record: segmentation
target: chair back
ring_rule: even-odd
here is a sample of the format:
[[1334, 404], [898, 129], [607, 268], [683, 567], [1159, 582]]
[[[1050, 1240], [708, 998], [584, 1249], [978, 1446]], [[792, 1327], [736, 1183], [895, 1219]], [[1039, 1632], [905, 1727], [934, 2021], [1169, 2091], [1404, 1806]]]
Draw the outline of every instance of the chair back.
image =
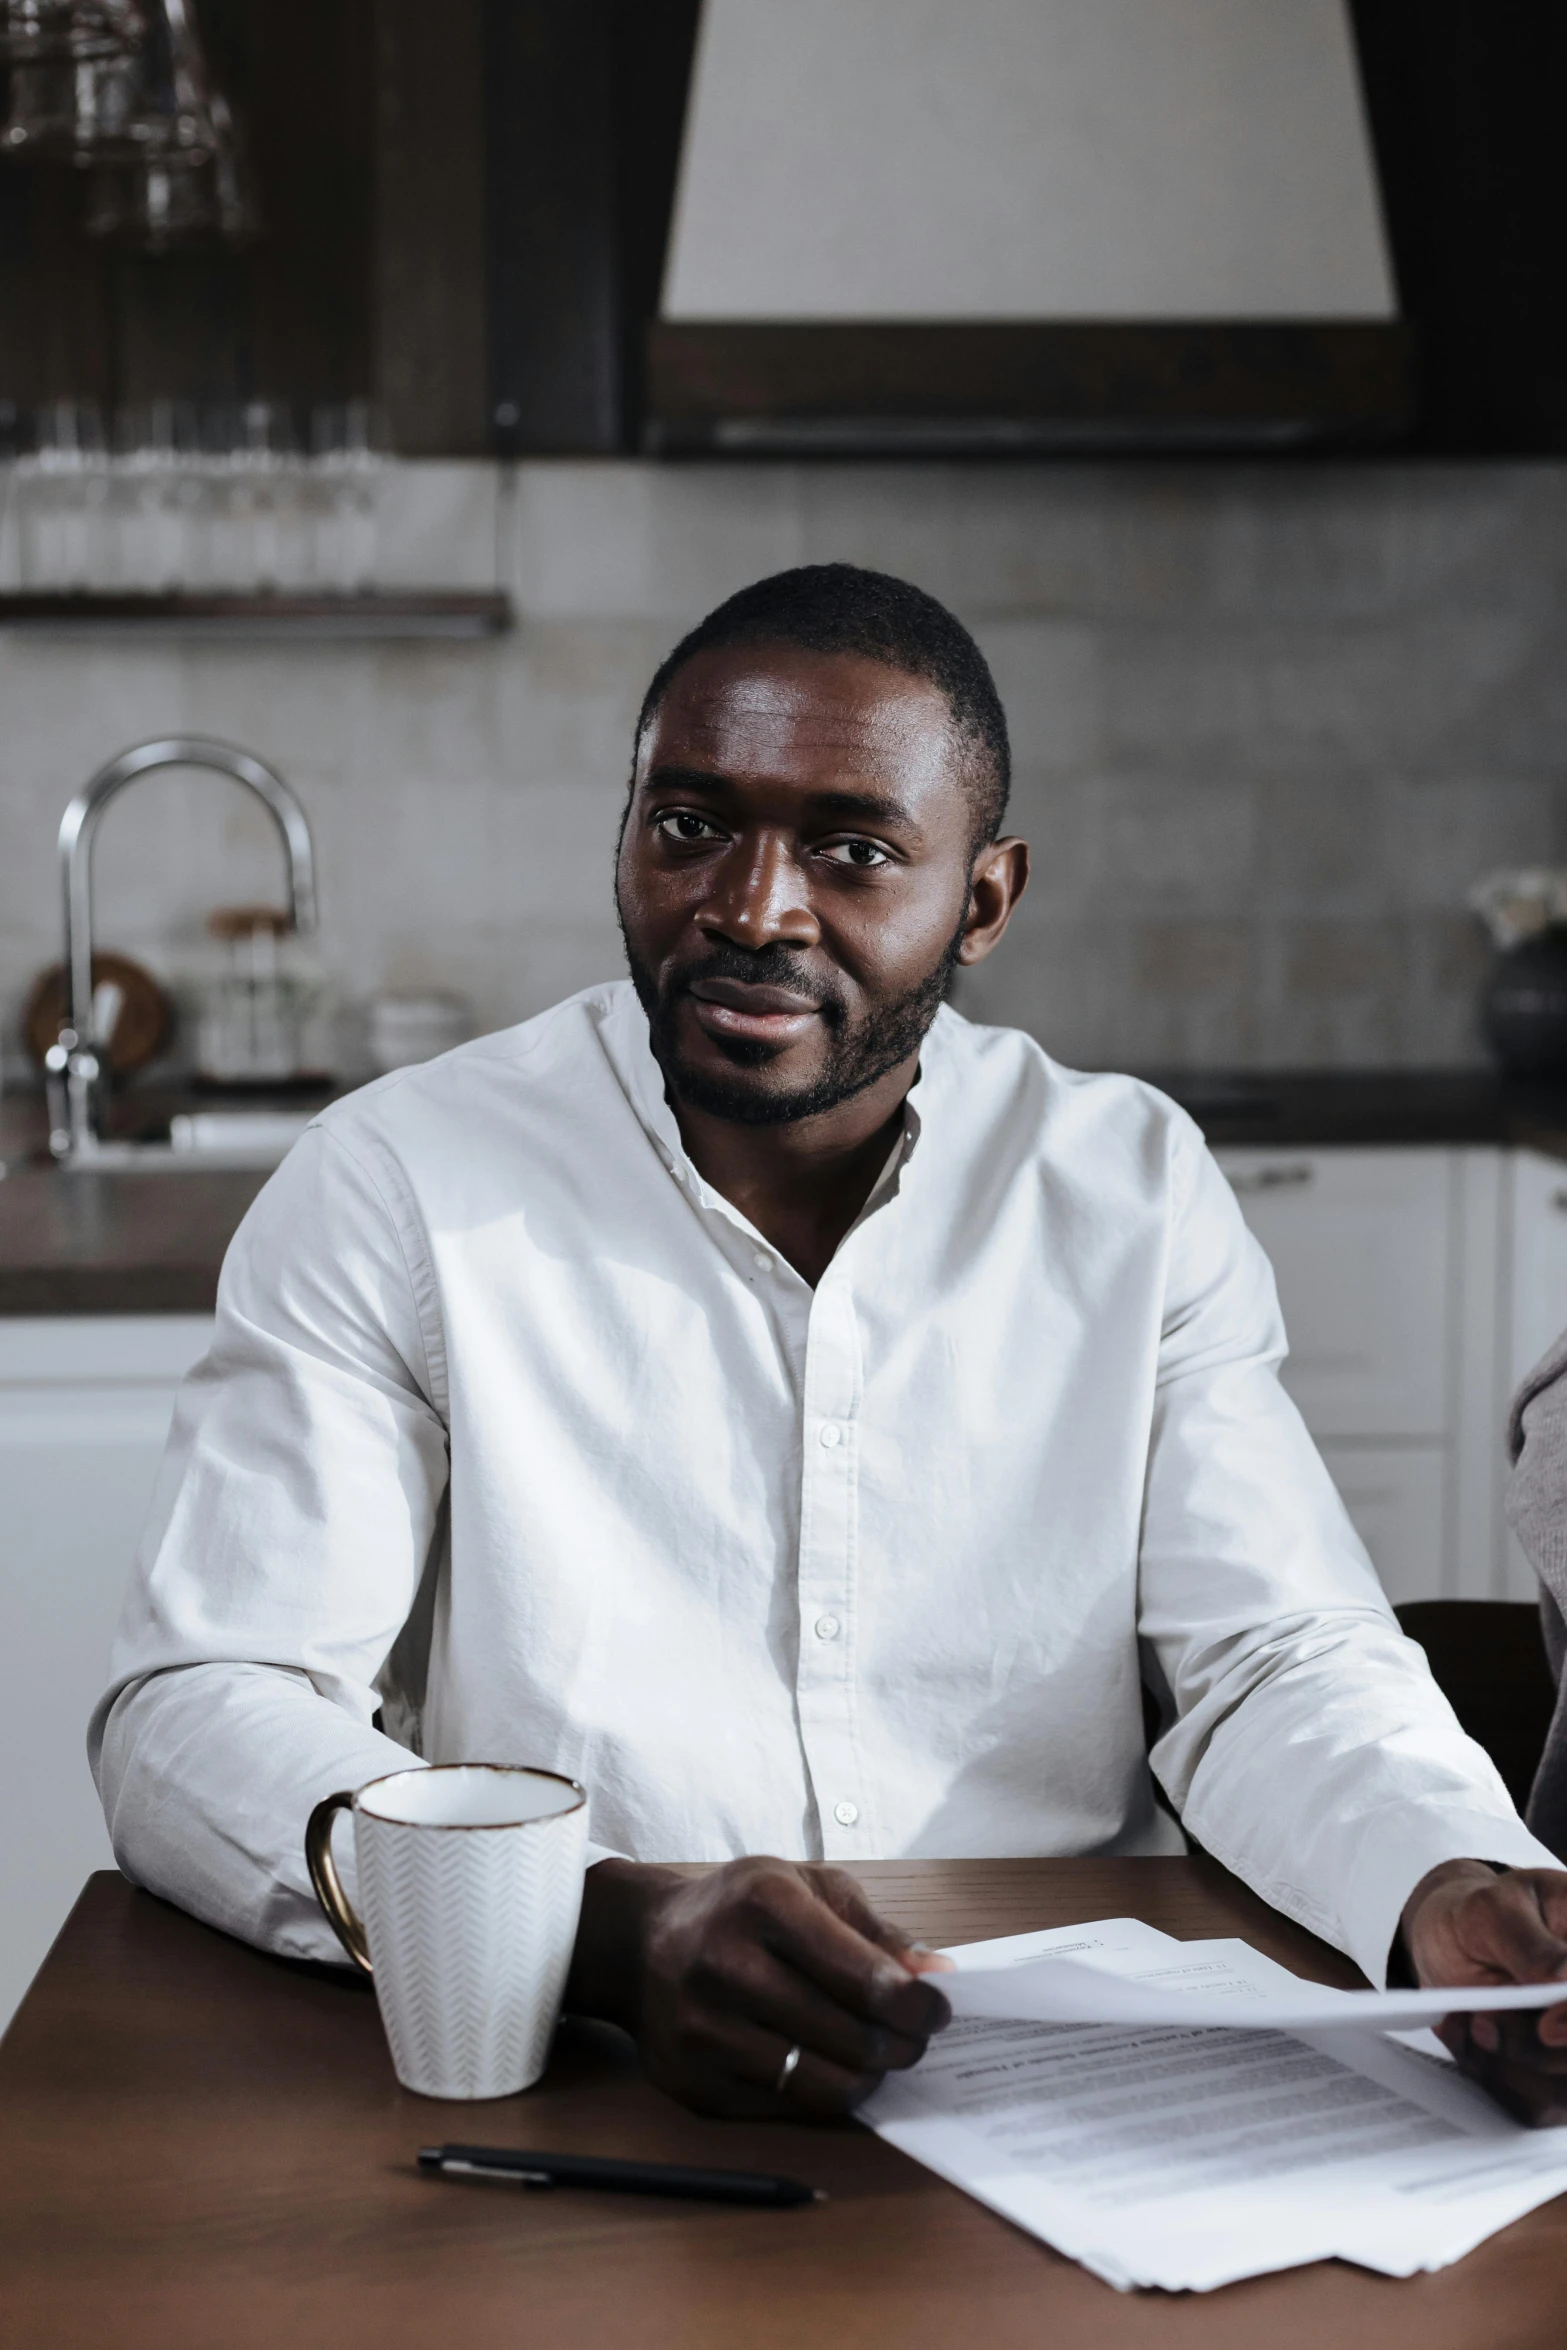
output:
[[1520, 1813], [1525, 1808], [1555, 1708], [1556, 1695], [1535, 1603], [1485, 1600], [1429, 1600], [1400, 1604], [1394, 1611], [1404, 1632], [1424, 1649], [1434, 1678], [1452, 1705], [1464, 1730], [1491, 1755]]

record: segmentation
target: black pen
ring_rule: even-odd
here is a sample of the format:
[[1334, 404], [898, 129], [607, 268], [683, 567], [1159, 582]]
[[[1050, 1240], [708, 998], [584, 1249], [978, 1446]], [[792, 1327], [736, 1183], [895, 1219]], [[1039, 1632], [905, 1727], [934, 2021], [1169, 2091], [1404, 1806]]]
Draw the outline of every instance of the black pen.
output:
[[538, 2151], [446, 2144], [418, 2149], [419, 2170], [446, 2178], [495, 2180], [537, 2189], [563, 2186], [658, 2195], [770, 2208], [788, 2208], [827, 2200], [823, 2191], [785, 2177]]

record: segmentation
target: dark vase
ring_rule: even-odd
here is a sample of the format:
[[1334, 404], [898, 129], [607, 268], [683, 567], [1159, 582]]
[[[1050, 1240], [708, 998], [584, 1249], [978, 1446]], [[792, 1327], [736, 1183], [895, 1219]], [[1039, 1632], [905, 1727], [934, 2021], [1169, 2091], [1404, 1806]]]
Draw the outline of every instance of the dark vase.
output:
[[1567, 1075], [1567, 923], [1555, 923], [1498, 956], [1483, 1005], [1483, 1023], [1491, 1045], [1506, 1071], [1523, 1075]]

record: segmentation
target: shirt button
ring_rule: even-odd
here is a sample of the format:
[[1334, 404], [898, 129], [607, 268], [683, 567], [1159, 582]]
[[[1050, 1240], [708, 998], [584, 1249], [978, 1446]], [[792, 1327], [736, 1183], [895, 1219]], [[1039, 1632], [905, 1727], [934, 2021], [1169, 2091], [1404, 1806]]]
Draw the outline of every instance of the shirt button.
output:
[[841, 1442], [842, 1430], [836, 1423], [828, 1422], [821, 1428], [819, 1440], [822, 1446], [830, 1449], [835, 1447]]
[[774, 1268], [774, 1258], [766, 1252], [757, 1252], [754, 1257], [754, 1264], [757, 1270], [764, 1273], [771, 1272]]
[[851, 1801], [843, 1800], [834, 1806], [834, 1819], [842, 1826], [846, 1828], [854, 1826], [857, 1822], [859, 1817], [858, 1807]]
[[841, 1629], [840, 1620], [830, 1613], [821, 1616], [815, 1621], [814, 1630], [817, 1637], [825, 1641], [831, 1641], [837, 1638]]

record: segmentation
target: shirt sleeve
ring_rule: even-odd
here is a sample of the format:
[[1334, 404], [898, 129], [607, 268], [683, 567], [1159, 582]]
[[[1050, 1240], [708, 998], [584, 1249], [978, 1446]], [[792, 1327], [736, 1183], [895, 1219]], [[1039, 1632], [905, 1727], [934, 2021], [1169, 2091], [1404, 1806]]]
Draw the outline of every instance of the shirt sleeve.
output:
[[376, 1727], [377, 1680], [413, 1603], [430, 1554], [447, 1478], [447, 1438], [439, 1401], [439, 1330], [416, 1296], [408, 1221], [386, 1186], [326, 1128], [305, 1134], [251, 1208], [223, 1266], [213, 1347], [183, 1386], [114, 1647], [111, 1682], [91, 1721], [88, 1747], [118, 1861], [128, 1876], [215, 1924], [288, 1956], [340, 1959], [343, 1954], [313, 1897], [303, 1859], [304, 1824], [318, 1799], [419, 1759]]
[[1328, 1473], [1277, 1375], [1286, 1347], [1271, 1271], [1216, 1163], [1192, 1128], [1176, 1133], [1167, 1289], [1156, 1386], [1140, 1560], [1140, 1630], [1167, 1682], [1175, 1715], [1152, 1751], [1153, 1768], [1194, 1837], [1273, 1905], [1349, 1953], [1374, 1982], [1383, 1982], [1402, 1908], [1421, 1877], [1436, 1864], [1463, 1856], [1527, 1867], [1559, 1865], [1520, 1821], [1493, 1763], [1460, 1728], [1417, 1645], [1403, 1637]]

